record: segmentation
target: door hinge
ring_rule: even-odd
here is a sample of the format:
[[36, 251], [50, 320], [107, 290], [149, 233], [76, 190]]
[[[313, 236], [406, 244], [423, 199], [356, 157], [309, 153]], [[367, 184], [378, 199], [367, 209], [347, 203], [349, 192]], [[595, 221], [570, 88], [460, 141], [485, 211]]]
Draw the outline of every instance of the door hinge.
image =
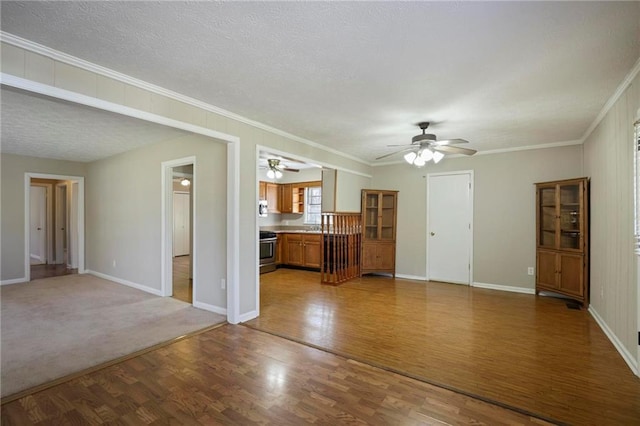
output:
[[640, 330], [638, 333], [638, 344], [640, 347]]

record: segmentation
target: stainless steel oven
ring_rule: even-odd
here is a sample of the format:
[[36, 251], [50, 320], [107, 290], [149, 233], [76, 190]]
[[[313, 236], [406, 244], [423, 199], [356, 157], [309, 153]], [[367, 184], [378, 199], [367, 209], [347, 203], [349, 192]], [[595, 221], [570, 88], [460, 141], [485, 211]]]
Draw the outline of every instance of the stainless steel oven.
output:
[[277, 236], [274, 232], [264, 231], [260, 231], [259, 253], [260, 253], [259, 265], [260, 269], [260, 274], [273, 271], [276, 269], [275, 257], [276, 253]]

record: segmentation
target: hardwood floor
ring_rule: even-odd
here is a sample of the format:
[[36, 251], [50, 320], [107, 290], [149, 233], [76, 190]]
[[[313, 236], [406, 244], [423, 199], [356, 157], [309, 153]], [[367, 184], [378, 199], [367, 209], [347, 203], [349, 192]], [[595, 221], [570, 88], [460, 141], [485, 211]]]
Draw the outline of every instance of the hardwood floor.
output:
[[73, 269], [67, 268], [65, 264], [39, 264], [35, 265], [30, 265], [30, 276], [31, 280], [74, 274], [77, 274], [77, 269]]
[[337, 287], [320, 285], [317, 272], [281, 269], [261, 276], [261, 316], [247, 323], [251, 327], [317, 346], [338, 354], [492, 401], [563, 422], [574, 424], [640, 424], [640, 381], [631, 371], [587, 311], [568, 309], [564, 300], [439, 283], [429, 283], [370, 276], [348, 282]]
[[193, 303], [193, 281], [189, 278], [190, 274], [190, 255], [182, 256], [173, 257], [173, 297], [179, 300], [189, 303]]
[[48, 389], [1, 406], [1, 421], [3, 425], [64, 424], [202, 424], [252, 424], [297, 425], [311, 423], [321, 425], [356, 424], [391, 424], [395, 425], [450, 424], [531, 425], [545, 422], [431, 385], [242, 326], [225, 325]]

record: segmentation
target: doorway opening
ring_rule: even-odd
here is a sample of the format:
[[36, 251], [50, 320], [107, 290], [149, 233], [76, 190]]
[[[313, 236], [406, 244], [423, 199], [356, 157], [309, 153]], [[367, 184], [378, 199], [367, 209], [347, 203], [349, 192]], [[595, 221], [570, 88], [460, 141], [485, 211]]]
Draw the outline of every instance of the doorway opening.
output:
[[193, 163], [181, 166], [172, 167], [172, 220], [173, 224], [172, 233], [172, 253], [173, 259], [172, 264], [173, 268], [172, 275], [172, 297], [188, 303], [193, 303], [193, 286], [192, 240], [193, 224], [192, 217], [192, 203], [193, 173]]
[[73, 274], [84, 271], [84, 185], [83, 178], [77, 177], [45, 174], [25, 173], [25, 277], [26, 281], [56, 276]]
[[180, 159], [162, 162], [162, 257], [161, 296], [170, 296], [182, 301], [192, 304], [197, 301], [196, 248], [196, 178], [196, 157], [188, 157]]

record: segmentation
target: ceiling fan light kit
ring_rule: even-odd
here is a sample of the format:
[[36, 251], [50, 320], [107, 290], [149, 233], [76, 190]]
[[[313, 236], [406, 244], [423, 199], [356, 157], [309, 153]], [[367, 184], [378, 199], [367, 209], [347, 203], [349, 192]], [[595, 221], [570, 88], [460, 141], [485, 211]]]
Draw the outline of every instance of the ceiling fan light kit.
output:
[[282, 171], [295, 172], [299, 172], [299, 169], [292, 168], [283, 166], [280, 159], [276, 159], [270, 158], [272, 159], [267, 159], [267, 170], [266, 174], [269, 179], [279, 179], [283, 177]]
[[[407, 152], [404, 156], [405, 161], [410, 164], [419, 167], [424, 166], [427, 162], [432, 161], [436, 164], [443, 159], [446, 153], [472, 155], [478, 151], [472, 149], [457, 147], [452, 145], [464, 143], [468, 143], [468, 141], [461, 139], [452, 139], [438, 140], [435, 134], [428, 134], [424, 131], [429, 127], [429, 122], [422, 122], [418, 124], [423, 133], [412, 137], [412, 143], [399, 151], [387, 154], [377, 158], [377, 160], [391, 156], [403, 152]], [[395, 147], [400, 145], [391, 145]]]
[[269, 169], [267, 172], [267, 177], [271, 179], [275, 179], [274, 178], [278, 179], [282, 177], [283, 175], [281, 174], [283, 173], [278, 170]]

